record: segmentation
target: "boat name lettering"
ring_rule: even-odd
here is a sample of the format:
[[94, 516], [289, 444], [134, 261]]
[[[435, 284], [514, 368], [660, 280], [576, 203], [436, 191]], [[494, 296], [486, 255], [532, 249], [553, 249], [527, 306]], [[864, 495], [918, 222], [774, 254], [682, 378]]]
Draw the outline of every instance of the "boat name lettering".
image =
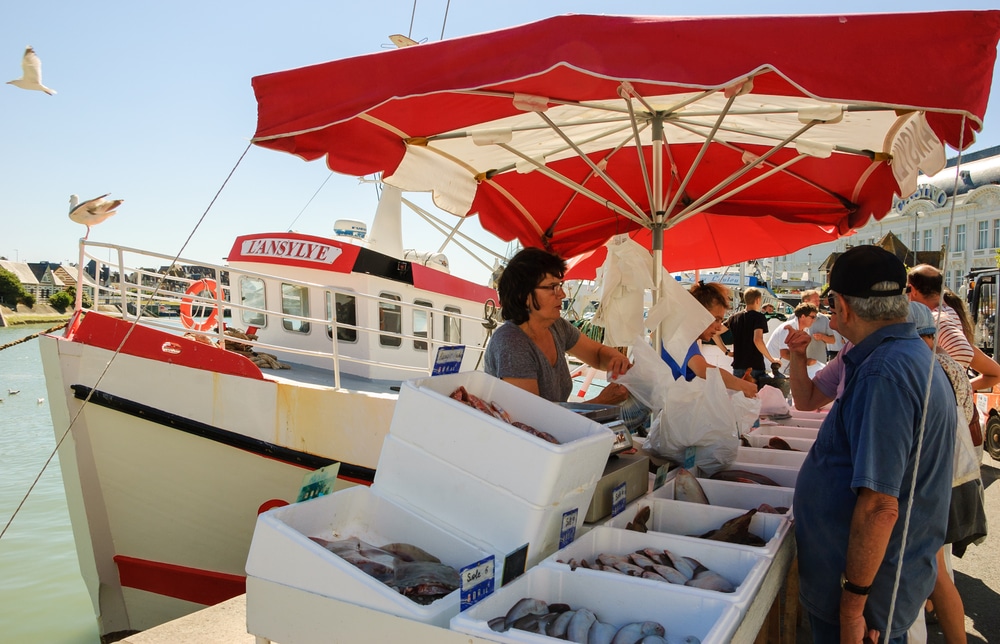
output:
[[291, 239], [273, 238], [264, 238], [244, 241], [241, 248], [242, 255], [249, 256], [276, 257], [303, 260], [327, 264], [332, 264], [341, 254], [341, 249], [330, 245]]

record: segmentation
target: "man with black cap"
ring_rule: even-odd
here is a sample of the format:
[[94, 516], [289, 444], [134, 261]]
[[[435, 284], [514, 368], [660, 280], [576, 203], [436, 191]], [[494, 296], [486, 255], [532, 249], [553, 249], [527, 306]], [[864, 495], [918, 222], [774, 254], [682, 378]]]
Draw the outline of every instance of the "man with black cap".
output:
[[[910, 625], [923, 615], [923, 604], [936, 580], [935, 555], [944, 542], [950, 496], [956, 408], [946, 375], [907, 319], [906, 268], [893, 254], [872, 245], [852, 248], [838, 258], [831, 271], [829, 296], [838, 331], [855, 346], [844, 357], [844, 390], [829, 413], [799, 473], [793, 501], [800, 576], [800, 597], [811, 619], [813, 641], [817, 644], [861, 641], [867, 636], [879, 642], [877, 633], [889, 633], [884, 642], [902, 642]], [[788, 346], [803, 361], [810, 336], [802, 331], [789, 333]], [[895, 587], [899, 561], [902, 560], [901, 583]], [[904, 548], [903, 536], [906, 513], [910, 512]]]

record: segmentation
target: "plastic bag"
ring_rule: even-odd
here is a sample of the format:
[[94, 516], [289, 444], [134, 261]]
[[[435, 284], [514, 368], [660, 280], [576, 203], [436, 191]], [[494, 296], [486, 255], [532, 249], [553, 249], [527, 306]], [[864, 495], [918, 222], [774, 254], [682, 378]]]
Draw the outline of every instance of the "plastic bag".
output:
[[604, 263], [600, 305], [591, 323], [605, 328], [604, 343], [610, 346], [624, 346], [643, 330], [643, 311], [645, 290], [653, 287], [652, 271], [653, 267], [651, 253], [626, 235], [620, 235], [607, 243], [607, 257]]
[[651, 425], [644, 447], [647, 451], [681, 465], [690, 466], [686, 462], [689, 448], [694, 448], [694, 462], [703, 472], [710, 474], [730, 464], [735, 460], [739, 444], [737, 429], [737, 419], [719, 369], [709, 368], [704, 380], [697, 378], [691, 381], [677, 380], [666, 387], [666, 403]]
[[[958, 407], [958, 421], [956, 431], [956, 442], [954, 453], [952, 487], [980, 478], [980, 466], [982, 450], [973, 445], [972, 437], [968, 428], [969, 422], [963, 409]], [[975, 408], [972, 413], [979, 413]]]
[[790, 409], [782, 390], [770, 385], [765, 385], [759, 389], [758, 396], [760, 403], [760, 414], [765, 415], [786, 415], [790, 413]]
[[640, 336], [632, 343], [632, 354], [633, 364], [629, 371], [617, 377], [615, 382], [626, 387], [632, 396], [653, 411], [654, 415], [664, 408], [666, 401], [666, 395], [667, 387], [674, 383], [673, 375], [669, 367], [649, 344]]
[[739, 435], [745, 434], [752, 430], [754, 426], [759, 420], [762, 410], [762, 402], [759, 396], [755, 398], [748, 398], [741, 392], [727, 390], [734, 412], [737, 424], [737, 428]]

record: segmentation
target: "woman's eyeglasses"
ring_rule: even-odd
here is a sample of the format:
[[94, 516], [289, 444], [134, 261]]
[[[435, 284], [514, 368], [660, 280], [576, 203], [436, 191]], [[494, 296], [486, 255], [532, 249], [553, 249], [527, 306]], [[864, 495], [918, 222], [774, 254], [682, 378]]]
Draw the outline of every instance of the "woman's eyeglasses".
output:
[[535, 287], [536, 290], [547, 290], [554, 294], [558, 291], [562, 291], [565, 292], [564, 287], [565, 282], [562, 281], [546, 285], [540, 285]]

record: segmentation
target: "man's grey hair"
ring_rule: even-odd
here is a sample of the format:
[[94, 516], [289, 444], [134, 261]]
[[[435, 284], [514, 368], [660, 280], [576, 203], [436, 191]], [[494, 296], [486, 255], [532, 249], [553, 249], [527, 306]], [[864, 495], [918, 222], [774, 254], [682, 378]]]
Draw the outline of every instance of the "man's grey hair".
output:
[[[863, 298], [863, 297], [840, 295], [861, 319], [869, 321], [883, 321], [905, 319], [909, 313], [909, 299], [905, 293], [899, 295]], [[901, 286], [897, 282], [887, 281], [876, 283], [870, 289], [874, 291], [888, 291], [897, 289]]]

